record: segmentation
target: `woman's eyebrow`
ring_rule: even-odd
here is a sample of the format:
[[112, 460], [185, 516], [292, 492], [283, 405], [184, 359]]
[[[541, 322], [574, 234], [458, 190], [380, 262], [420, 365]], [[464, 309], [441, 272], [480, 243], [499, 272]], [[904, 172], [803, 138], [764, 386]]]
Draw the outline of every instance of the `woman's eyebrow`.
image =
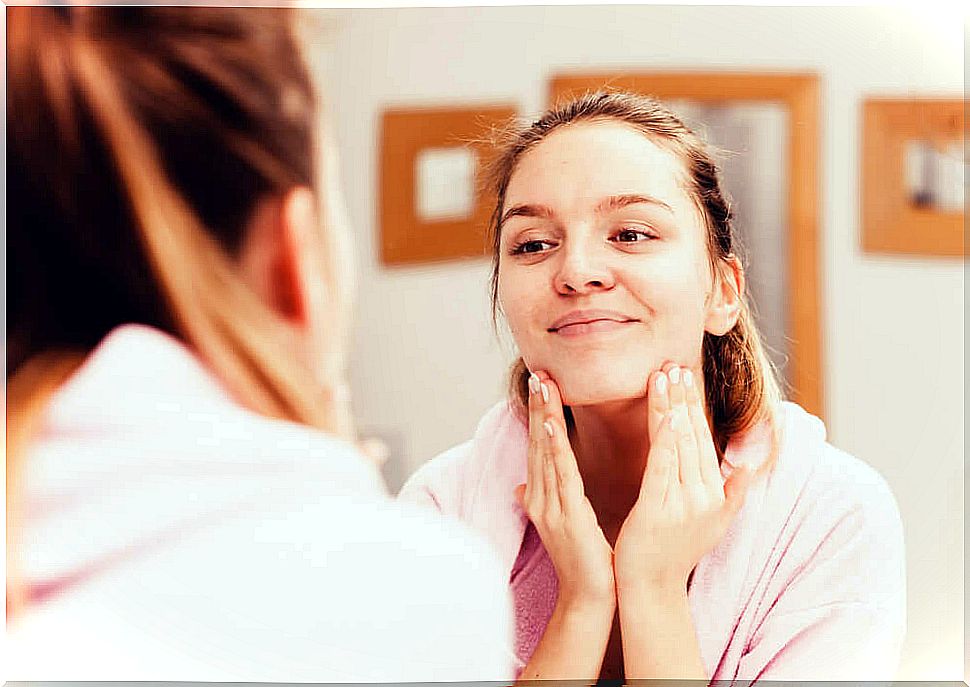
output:
[[[673, 214], [673, 210], [669, 204], [654, 197], [640, 194], [625, 194], [606, 197], [595, 207], [595, 212], [600, 213], [617, 210], [635, 204], [646, 204], [655, 205], [664, 209]], [[503, 215], [499, 224], [499, 228], [513, 217], [536, 217], [546, 219], [551, 219], [555, 217], [555, 212], [548, 206], [537, 204], [521, 204], [510, 207]]]
[[663, 201], [653, 197], [639, 194], [625, 194], [607, 197], [597, 205], [596, 212], [599, 213], [621, 209], [630, 205], [637, 204], [647, 204], [656, 205], [665, 209], [673, 215], [673, 208]]
[[499, 228], [506, 223], [506, 221], [513, 217], [537, 217], [547, 219], [551, 219], [555, 214], [552, 209], [547, 206], [532, 204], [519, 204], [511, 207], [504, 213], [499, 224]]

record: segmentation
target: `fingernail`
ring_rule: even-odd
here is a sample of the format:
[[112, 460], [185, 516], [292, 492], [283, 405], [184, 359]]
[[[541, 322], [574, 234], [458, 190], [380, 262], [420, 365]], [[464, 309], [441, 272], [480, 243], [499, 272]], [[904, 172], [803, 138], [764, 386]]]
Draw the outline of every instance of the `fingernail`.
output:
[[544, 403], [549, 403], [549, 391], [547, 385], [541, 382], [540, 387], [542, 396]]
[[554, 435], [552, 424], [548, 421], [547, 421], [543, 423], [543, 426], [547, 434], [550, 438]]
[[690, 369], [684, 371], [683, 376], [683, 382], [686, 387], [691, 388], [693, 385], [693, 375]]
[[670, 379], [671, 384], [678, 384], [680, 380], [680, 367], [673, 367], [668, 374]]
[[658, 376], [656, 380], [656, 388], [659, 393], [665, 393], [667, 386], [667, 379], [665, 374], [661, 372]]
[[530, 374], [528, 383], [530, 392], [532, 394], [538, 393], [539, 389], [539, 380], [535, 373]]

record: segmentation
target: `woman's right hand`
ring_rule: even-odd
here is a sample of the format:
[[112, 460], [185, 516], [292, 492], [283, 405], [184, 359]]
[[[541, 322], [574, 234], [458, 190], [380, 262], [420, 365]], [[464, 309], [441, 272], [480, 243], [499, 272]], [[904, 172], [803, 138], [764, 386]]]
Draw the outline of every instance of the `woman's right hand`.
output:
[[554, 565], [559, 583], [559, 603], [571, 608], [615, 608], [616, 600], [613, 567], [613, 551], [599, 525], [593, 508], [586, 496], [583, 483], [574, 454], [569, 443], [560, 392], [555, 382], [546, 373], [532, 373], [529, 382], [529, 445], [527, 483], [516, 488], [516, 496], [535, 527]]

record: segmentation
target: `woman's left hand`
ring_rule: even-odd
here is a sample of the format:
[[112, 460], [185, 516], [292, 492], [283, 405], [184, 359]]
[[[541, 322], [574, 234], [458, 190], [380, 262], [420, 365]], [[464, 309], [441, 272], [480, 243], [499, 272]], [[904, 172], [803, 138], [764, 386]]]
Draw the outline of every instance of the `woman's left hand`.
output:
[[741, 505], [751, 480], [749, 470], [742, 468], [735, 470], [725, 483], [720, 473], [716, 452], [693, 371], [669, 363], [650, 376], [648, 393], [650, 449], [639, 496], [622, 527], [616, 541], [614, 565], [618, 593], [630, 592], [685, 591], [688, 576], [698, 561], [720, 541]]

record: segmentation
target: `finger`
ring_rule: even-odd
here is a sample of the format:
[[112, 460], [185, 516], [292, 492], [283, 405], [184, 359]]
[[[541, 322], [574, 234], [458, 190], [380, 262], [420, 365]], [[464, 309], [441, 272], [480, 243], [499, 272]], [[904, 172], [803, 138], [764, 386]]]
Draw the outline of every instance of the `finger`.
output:
[[556, 473], [558, 477], [559, 500], [564, 513], [568, 516], [580, 512], [586, 499], [584, 486], [578, 466], [564, 427], [553, 420], [548, 420], [554, 432], [550, 442], [554, 448], [553, 460], [556, 467]]
[[669, 483], [676, 480], [676, 440], [671, 424], [672, 418], [669, 412], [660, 424], [657, 435], [650, 448], [646, 467], [641, 485], [640, 496], [645, 502], [658, 507], [662, 504], [668, 491]]
[[651, 443], [655, 440], [660, 426], [670, 407], [669, 400], [669, 380], [665, 372], [660, 369], [652, 373], [648, 379], [648, 437]]
[[662, 371], [669, 375], [673, 368], [677, 367], [677, 364], [671, 361], [665, 361], [661, 367]]
[[669, 392], [670, 402], [672, 408], [685, 404], [685, 397], [684, 388], [682, 382], [683, 373], [685, 369], [673, 364], [667, 372], [667, 375], [670, 382]]
[[553, 378], [546, 372], [542, 371], [535, 374], [538, 385], [537, 399], [542, 405], [542, 409], [545, 416], [555, 420], [565, 426], [565, 421], [561, 393], [557, 384]]
[[557, 469], [555, 452], [556, 448], [554, 443], [556, 433], [553, 421], [545, 419], [542, 424], [542, 464], [544, 488], [544, 511], [547, 515], [558, 515], [562, 510], [560, 494], [560, 481]]
[[545, 373], [537, 371], [530, 375], [529, 385], [536, 439], [538, 463], [537, 468], [537, 480], [541, 485], [543, 503], [542, 512], [552, 511], [557, 512], [561, 510], [559, 494], [559, 480], [555, 463], [554, 428], [549, 416], [550, 397], [548, 384], [544, 384]]
[[539, 400], [539, 379], [533, 372], [529, 379], [528, 409], [529, 413], [529, 445], [527, 479], [527, 485], [525, 495], [526, 503], [544, 499], [544, 478], [542, 461], [543, 441], [543, 420], [541, 404]]
[[540, 396], [545, 406], [546, 420], [551, 425], [552, 435], [549, 439], [549, 446], [558, 478], [559, 496], [564, 508], [568, 510], [570, 506], [576, 506], [584, 496], [582, 477], [568, 438], [560, 391], [556, 382], [545, 372], [537, 374], [540, 380]]
[[544, 459], [546, 468], [547, 512], [553, 515], [562, 515], [569, 517], [580, 507], [585, 497], [581, 476], [569, 441], [558, 384], [545, 372], [537, 374], [540, 380], [540, 391], [537, 397], [541, 399], [544, 407], [545, 450]]
[[707, 419], [703, 399], [701, 395], [697, 377], [691, 370], [686, 370], [683, 378], [689, 415], [699, 453], [701, 479], [707, 487], [721, 487], [722, 482], [718, 464], [717, 455]]
[[676, 443], [678, 472], [677, 478], [680, 483], [691, 490], [703, 489], [704, 485], [701, 479], [699, 469], [698, 450], [688, 415], [685, 408], [681, 407], [671, 411], [673, 417], [672, 426], [674, 430]]
[[694, 434], [694, 429], [691, 423], [686, 398], [687, 393], [684, 382], [685, 374], [689, 370], [675, 366], [668, 375], [670, 381], [671, 413], [673, 418], [672, 425], [676, 434], [677, 452], [680, 482], [691, 489], [702, 487], [698, 446]]
[[548, 372], [536, 372], [536, 378], [539, 383], [539, 391], [538, 398], [542, 405], [542, 409], [546, 416], [553, 419], [565, 426], [566, 422], [566, 416], [562, 408], [562, 394], [559, 390], [559, 386]]

